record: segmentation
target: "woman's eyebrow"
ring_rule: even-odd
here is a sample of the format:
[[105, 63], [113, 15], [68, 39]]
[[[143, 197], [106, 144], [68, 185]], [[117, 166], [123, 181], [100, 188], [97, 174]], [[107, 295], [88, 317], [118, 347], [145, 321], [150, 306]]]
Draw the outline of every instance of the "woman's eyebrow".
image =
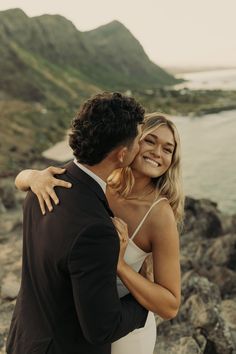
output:
[[176, 146], [172, 143], [168, 142], [165, 144], [173, 147], [174, 147]]
[[[158, 136], [154, 135], [156, 134], [149, 133], [151, 134], [147, 134], [149, 135], [155, 139], [156, 140], [158, 140]], [[169, 142], [167, 142], [166, 145], [172, 146], [174, 149], [175, 145], [173, 143]]]

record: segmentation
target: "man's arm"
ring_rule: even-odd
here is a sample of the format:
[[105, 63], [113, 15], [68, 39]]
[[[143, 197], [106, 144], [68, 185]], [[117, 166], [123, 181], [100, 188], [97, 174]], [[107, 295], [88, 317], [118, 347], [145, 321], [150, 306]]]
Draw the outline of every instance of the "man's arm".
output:
[[85, 337], [90, 343], [97, 344], [110, 343], [124, 336], [134, 329], [144, 326], [147, 315], [147, 310], [142, 307], [130, 294], [121, 299], [118, 296], [116, 278], [118, 256], [119, 254], [119, 239], [114, 230], [113, 226], [105, 225], [100, 223], [88, 227], [83, 233], [82, 232], [73, 246], [69, 261], [69, 268], [73, 290], [74, 299], [79, 321]]

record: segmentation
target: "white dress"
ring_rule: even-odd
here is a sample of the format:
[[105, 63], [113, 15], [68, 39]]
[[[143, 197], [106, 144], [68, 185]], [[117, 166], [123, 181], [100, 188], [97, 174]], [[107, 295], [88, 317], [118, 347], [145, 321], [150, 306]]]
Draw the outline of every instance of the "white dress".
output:
[[[150, 310], [144, 327], [135, 330], [131, 332], [127, 335], [116, 341], [112, 343], [112, 347], [111, 354], [153, 354], [153, 352], [156, 340], [156, 326], [154, 314]], [[161, 198], [153, 203], [143, 218], [130, 239], [126, 250], [124, 258], [127, 264], [138, 273], [145, 259], [150, 253], [145, 252], [137, 246], [134, 242], [134, 238], [142, 226], [146, 218], [154, 206], [166, 198]], [[118, 289], [119, 297], [123, 297], [125, 295], [129, 293], [129, 291], [117, 276], [117, 285]]]

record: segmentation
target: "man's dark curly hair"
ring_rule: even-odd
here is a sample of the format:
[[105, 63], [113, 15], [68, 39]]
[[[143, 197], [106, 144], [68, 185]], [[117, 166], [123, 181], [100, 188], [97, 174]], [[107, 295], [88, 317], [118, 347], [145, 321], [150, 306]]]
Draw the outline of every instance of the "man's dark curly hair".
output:
[[139, 124], [143, 121], [145, 110], [134, 98], [128, 97], [120, 93], [113, 93], [105, 92], [94, 96], [85, 102], [72, 122], [72, 130], [69, 141], [70, 146], [73, 150], [74, 155], [78, 161], [92, 166], [102, 161], [112, 150], [120, 145], [130, 146], [138, 133], [137, 126]]

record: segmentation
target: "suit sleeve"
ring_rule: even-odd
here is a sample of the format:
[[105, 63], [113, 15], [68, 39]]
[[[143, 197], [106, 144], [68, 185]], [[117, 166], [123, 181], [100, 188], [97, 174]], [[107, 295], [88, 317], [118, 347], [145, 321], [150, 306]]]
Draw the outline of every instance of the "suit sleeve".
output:
[[101, 224], [96, 224], [90, 226], [80, 234], [72, 249], [69, 261], [69, 270], [72, 284], [74, 300], [78, 317], [84, 336], [90, 343], [97, 344], [101, 344], [110, 343], [124, 336], [133, 330], [144, 326], [147, 315], [147, 310], [142, 307], [130, 294], [120, 299], [117, 292], [116, 275], [116, 271], [119, 252], [119, 240], [112, 226]]

